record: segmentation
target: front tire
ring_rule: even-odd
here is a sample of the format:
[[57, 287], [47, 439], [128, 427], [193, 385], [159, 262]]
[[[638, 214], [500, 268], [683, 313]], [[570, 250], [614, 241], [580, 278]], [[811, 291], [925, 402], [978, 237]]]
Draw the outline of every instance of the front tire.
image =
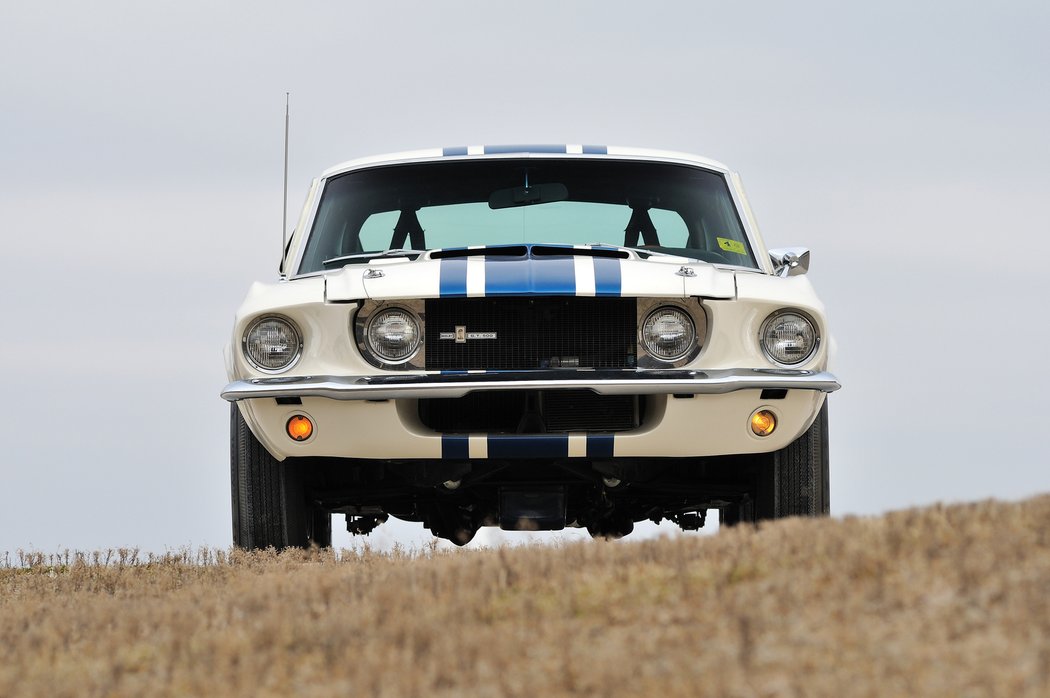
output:
[[307, 504], [301, 470], [294, 466], [278, 461], [267, 451], [250, 430], [236, 404], [231, 404], [231, 494], [233, 541], [236, 547], [250, 550], [271, 547], [278, 549], [315, 545], [325, 547], [331, 546], [331, 514]]
[[793, 516], [827, 516], [830, 512], [830, 478], [828, 436], [828, 402], [826, 398], [815, 421], [803, 435], [783, 449], [774, 453], [771, 484], [775, 494], [772, 515], [766, 518], [781, 518]]
[[756, 457], [754, 490], [738, 503], [726, 505], [719, 510], [720, 525], [727, 526], [795, 516], [820, 517], [830, 514], [830, 478], [828, 436], [828, 401], [826, 400], [810, 428], [784, 449]]

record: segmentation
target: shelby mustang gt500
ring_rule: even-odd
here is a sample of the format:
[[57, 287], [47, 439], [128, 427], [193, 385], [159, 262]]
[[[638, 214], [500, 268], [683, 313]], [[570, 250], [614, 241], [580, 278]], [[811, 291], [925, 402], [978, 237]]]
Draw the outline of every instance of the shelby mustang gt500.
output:
[[827, 395], [840, 387], [828, 368], [830, 341], [824, 311], [806, 275], [810, 255], [804, 248], [766, 249], [737, 175], [718, 162], [683, 154], [596, 145], [452, 147], [357, 160], [331, 168], [314, 181], [274, 283], [255, 283], [238, 311], [226, 362], [230, 382], [221, 393], [231, 404], [231, 464], [234, 544], [243, 548], [330, 545], [332, 513], [343, 513], [351, 533], [366, 535], [390, 516], [422, 523], [437, 536], [466, 544], [482, 525], [532, 531], [584, 526], [593, 536], [616, 537], [631, 533], [635, 522], [669, 520], [685, 529], [699, 528], [712, 508], [724, 524], [800, 515], [817, 516], [829, 513]]

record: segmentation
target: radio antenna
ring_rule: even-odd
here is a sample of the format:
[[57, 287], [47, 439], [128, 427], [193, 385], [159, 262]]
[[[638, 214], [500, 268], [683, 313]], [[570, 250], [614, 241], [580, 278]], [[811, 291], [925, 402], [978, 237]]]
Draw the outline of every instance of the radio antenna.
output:
[[287, 248], [287, 215], [288, 183], [288, 153], [289, 131], [289, 93], [286, 91], [286, 107], [285, 122], [284, 145], [284, 163], [283, 186], [282, 230], [281, 269], [283, 274], [284, 258]]

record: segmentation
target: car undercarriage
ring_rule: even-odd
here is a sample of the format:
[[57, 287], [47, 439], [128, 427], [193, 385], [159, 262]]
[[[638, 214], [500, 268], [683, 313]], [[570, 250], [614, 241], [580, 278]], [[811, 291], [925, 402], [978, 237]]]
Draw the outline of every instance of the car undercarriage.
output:
[[420, 522], [437, 536], [461, 545], [470, 541], [481, 526], [498, 526], [505, 530], [557, 530], [567, 527], [583, 527], [596, 537], [622, 537], [632, 532], [635, 522], [669, 520], [686, 531], [704, 527], [708, 509], [719, 509], [724, 521], [740, 517], [735, 512], [756, 493], [757, 472], [772, 465], [769, 454], [692, 459], [623, 459], [586, 462], [579, 459], [484, 461], [413, 460], [385, 462], [323, 458], [288, 459], [284, 466], [300, 473], [307, 500], [316, 509], [346, 515], [347, 527], [352, 534], [366, 534], [389, 517]]

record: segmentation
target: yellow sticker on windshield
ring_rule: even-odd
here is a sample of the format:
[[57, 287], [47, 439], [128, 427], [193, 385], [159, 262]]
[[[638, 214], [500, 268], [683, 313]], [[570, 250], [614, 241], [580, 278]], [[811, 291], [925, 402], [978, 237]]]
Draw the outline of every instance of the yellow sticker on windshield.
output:
[[716, 239], [720, 248], [725, 251], [732, 252], [736, 254], [745, 255], [747, 254], [746, 247], [742, 242], [735, 240], [721, 237], [717, 237]]

